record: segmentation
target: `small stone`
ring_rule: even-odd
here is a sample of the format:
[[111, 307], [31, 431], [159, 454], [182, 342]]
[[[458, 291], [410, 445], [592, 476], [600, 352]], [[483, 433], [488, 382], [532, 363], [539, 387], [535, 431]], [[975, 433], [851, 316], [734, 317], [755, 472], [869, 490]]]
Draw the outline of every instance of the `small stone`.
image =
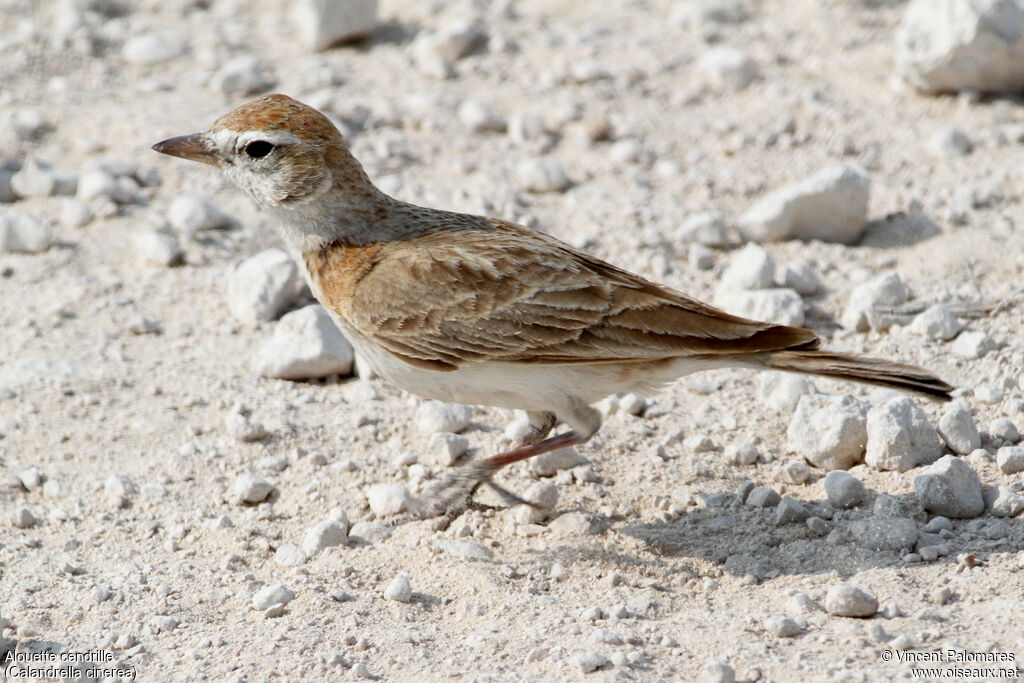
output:
[[174, 236], [158, 230], [144, 230], [135, 234], [133, 240], [136, 251], [141, 258], [153, 264], [167, 267], [177, 265], [183, 261], [184, 253]]
[[187, 49], [187, 44], [183, 36], [176, 31], [170, 30], [159, 30], [131, 37], [123, 44], [122, 55], [129, 63], [145, 66], [150, 66], [174, 59], [184, 54]]
[[755, 487], [748, 495], [745, 502], [747, 506], [756, 507], [773, 507], [779, 504], [782, 499], [779, 493], [772, 488], [768, 487]]
[[927, 338], [942, 341], [947, 341], [956, 337], [961, 331], [963, 326], [949, 305], [940, 303], [930, 306], [924, 311], [916, 316], [909, 326], [910, 330]]
[[965, 156], [972, 151], [972, 143], [965, 133], [960, 129], [954, 126], [942, 128], [929, 139], [927, 146], [929, 150], [934, 156], [942, 158]]
[[31, 527], [38, 522], [29, 507], [24, 506], [13, 509], [10, 517], [12, 526], [16, 528], [23, 529]]
[[365, 38], [372, 34], [377, 25], [378, 0], [300, 0], [294, 4], [293, 17], [301, 39], [311, 51], [322, 51], [335, 45], [351, 42]]
[[29, 156], [22, 165], [20, 169], [10, 176], [10, 189], [16, 197], [44, 197], [58, 194], [58, 178], [52, 166], [48, 163], [33, 156]]
[[429, 445], [429, 451], [435, 463], [442, 466], [451, 467], [460, 457], [466, 453], [469, 447], [469, 440], [463, 436], [446, 432], [436, 432], [430, 436]]
[[53, 243], [50, 228], [34, 215], [17, 210], [10, 209], [0, 214], [0, 253], [39, 253], [47, 251]]
[[989, 425], [988, 431], [991, 437], [1000, 439], [1005, 443], [1012, 444], [1021, 441], [1021, 435], [1017, 427], [1010, 419], [1004, 417], [993, 420]]
[[126, 193], [124, 189], [119, 183], [117, 178], [103, 170], [96, 169], [82, 172], [79, 178], [75, 195], [80, 201], [94, 203], [98, 200], [106, 199], [126, 204], [131, 198], [130, 193]]
[[869, 549], [880, 551], [897, 551], [913, 548], [918, 538], [917, 526], [913, 519], [897, 517], [873, 518], [854, 521], [850, 526], [850, 530], [855, 540], [861, 545]]
[[801, 397], [807, 394], [814, 394], [818, 393], [813, 381], [808, 377], [780, 371], [767, 371], [759, 373], [759, 380], [758, 399], [761, 404], [783, 413], [790, 413], [796, 409]]
[[785, 325], [800, 326], [804, 324], [804, 307], [803, 300], [795, 291], [783, 288], [740, 290], [724, 285], [716, 290], [714, 303], [727, 312], [737, 316]]
[[749, 443], [747, 444], [731, 445], [726, 446], [724, 453], [725, 456], [731, 464], [743, 466], [748, 466], [754, 464], [758, 459], [759, 453], [756, 447]]
[[357, 522], [350, 527], [349, 532], [349, 539], [370, 545], [374, 545], [388, 538], [391, 532], [390, 527], [378, 522]]
[[351, 374], [354, 358], [354, 349], [323, 307], [318, 304], [313, 304], [284, 315], [275, 325], [272, 338], [263, 344], [253, 361], [253, 370], [264, 377], [298, 380], [321, 378], [333, 375], [347, 376]]
[[783, 464], [778, 472], [777, 479], [785, 483], [798, 484], [802, 484], [807, 481], [810, 475], [810, 470], [805, 460], [801, 459], [792, 459]]
[[66, 198], [61, 203], [60, 221], [63, 226], [71, 228], [79, 228], [91, 223], [95, 216], [93, 212], [88, 205], [78, 199]]
[[931, 464], [943, 454], [943, 448], [937, 432], [919, 406], [908, 397], [898, 396], [872, 407], [867, 413], [867, 443], [864, 462], [876, 469], [904, 472], [922, 465]]
[[295, 594], [282, 583], [278, 583], [263, 588], [256, 593], [252, 599], [252, 604], [255, 609], [261, 611], [266, 610], [275, 605], [280, 604], [287, 605], [295, 598]]
[[796, 592], [787, 602], [787, 612], [792, 615], [801, 616], [818, 611], [822, 609], [807, 593], [801, 592]]
[[798, 623], [791, 618], [783, 615], [774, 615], [767, 617], [764, 621], [764, 629], [774, 636], [781, 638], [790, 638], [800, 634], [802, 629]]
[[109, 498], [126, 497], [134, 495], [138, 492], [138, 488], [132, 480], [127, 475], [121, 474], [112, 474], [104, 481], [104, 493]]
[[878, 601], [872, 592], [865, 588], [841, 582], [830, 587], [826, 595], [825, 604], [825, 610], [829, 613], [837, 616], [852, 617], [869, 617], [874, 615], [878, 607]]
[[370, 507], [374, 514], [380, 517], [384, 517], [398, 514], [406, 510], [409, 502], [409, 491], [404, 485], [396, 484], [376, 484], [365, 488], [365, 494]]
[[718, 210], [689, 215], [674, 233], [675, 239], [685, 243], [696, 243], [715, 248], [723, 248], [729, 245], [728, 232], [724, 216]]
[[847, 329], [859, 332], [865, 332], [872, 329], [879, 330], [888, 329], [895, 319], [885, 313], [885, 309], [893, 307], [906, 302], [911, 294], [909, 288], [898, 273], [890, 271], [882, 274], [854, 288], [850, 295], [848, 302], [841, 316], [841, 323]]
[[432, 434], [436, 432], [446, 432], [457, 433], [463, 431], [469, 426], [473, 411], [471, 407], [463, 405], [447, 403], [433, 400], [422, 403], [418, 408], [415, 415], [415, 422], [418, 432], [422, 434]]
[[729, 265], [722, 275], [722, 285], [738, 289], [758, 289], [772, 287], [774, 283], [775, 262], [770, 253], [758, 244], [751, 242], [746, 245], [733, 256]]
[[277, 565], [284, 567], [294, 567], [302, 565], [306, 562], [307, 557], [303, 550], [294, 544], [286, 543], [278, 547], [275, 553], [274, 560]]
[[609, 664], [608, 658], [597, 652], [592, 650], [588, 650], [577, 655], [577, 662], [581, 670], [585, 673], [590, 673]]
[[951, 589], [947, 586], [942, 586], [934, 589], [929, 595], [929, 602], [940, 606], [948, 604], [952, 600], [953, 596]]
[[787, 524], [803, 522], [808, 519], [809, 513], [805, 506], [798, 501], [787, 496], [782, 498], [776, 509], [775, 524], [779, 526]]
[[600, 531], [600, 527], [590, 515], [580, 512], [567, 512], [560, 515], [551, 521], [548, 526], [551, 531], [560, 536], [579, 536], [595, 534]]
[[532, 473], [538, 476], [545, 477], [555, 476], [559, 471], [573, 468], [586, 463], [586, 459], [579, 454], [574, 448], [566, 447], [542, 454], [531, 459], [529, 466]]
[[277, 618], [284, 614], [286, 606], [282, 603], [276, 603], [262, 612], [262, 617], [266, 619]]
[[715, 445], [713, 440], [706, 435], [700, 434], [694, 434], [684, 439], [683, 445], [686, 451], [695, 454], [711, 452], [715, 450]]
[[267, 91], [275, 85], [276, 80], [266, 72], [261, 62], [255, 55], [243, 54], [230, 59], [214, 73], [210, 80], [211, 87], [229, 96], [248, 96]]
[[974, 360], [982, 357], [991, 351], [995, 350], [997, 346], [988, 335], [980, 331], [966, 331], [959, 334], [950, 346], [950, 350], [954, 355], [967, 360]]
[[861, 481], [843, 470], [834, 470], [827, 475], [824, 482], [825, 491], [830, 504], [834, 507], [841, 509], [849, 509], [860, 503], [863, 499], [865, 489]]
[[713, 252], [707, 247], [702, 244], [695, 243], [690, 245], [687, 254], [688, 263], [695, 269], [704, 271], [712, 269], [715, 263], [715, 258]]
[[609, 159], [619, 165], [634, 163], [638, 163], [643, 157], [643, 148], [639, 140], [629, 137], [615, 141], [611, 146], [608, 152]]
[[279, 249], [269, 249], [243, 260], [231, 268], [227, 276], [227, 294], [229, 310], [241, 322], [251, 324], [276, 319], [294, 303], [300, 293], [300, 278], [298, 269], [293, 259], [285, 252]]
[[1001, 388], [988, 384], [982, 384], [974, 387], [974, 398], [978, 403], [987, 404], [998, 404], [1003, 400], [1005, 393]]
[[232, 218], [221, 210], [207, 197], [197, 194], [183, 194], [174, 199], [169, 208], [167, 218], [171, 226], [182, 234], [190, 237], [201, 231], [219, 230], [229, 227], [232, 222]]
[[937, 534], [941, 531], [950, 531], [954, 528], [952, 522], [946, 517], [939, 515], [933, 517], [922, 527], [922, 531], [929, 534]]
[[441, 549], [446, 553], [456, 558], [464, 560], [487, 561], [492, 560], [494, 555], [492, 550], [477, 541], [467, 538], [462, 538], [444, 542], [441, 545]]
[[824, 285], [820, 276], [808, 262], [803, 260], [796, 260], [785, 265], [775, 279], [783, 286], [792, 289], [802, 296], [814, 295], [823, 289]]
[[619, 399], [619, 408], [625, 413], [637, 417], [642, 416], [648, 405], [647, 401], [645, 398], [634, 393], [627, 393]]
[[40, 488], [43, 484], [44, 479], [41, 470], [37, 467], [32, 467], [19, 471], [17, 475], [22, 485], [27, 491], [31, 492]]
[[806, 525], [811, 533], [817, 536], [826, 536], [829, 532], [829, 525], [824, 519], [812, 516], [806, 520]]
[[256, 422], [251, 419], [249, 410], [236, 403], [225, 417], [225, 424], [228, 434], [237, 441], [244, 443], [260, 441], [267, 437], [269, 433], [261, 423]]
[[996, 456], [996, 461], [999, 468], [1004, 474], [1016, 474], [1024, 471], [1024, 446], [1009, 446], [998, 449]]
[[546, 157], [540, 158], [524, 159], [517, 164], [516, 173], [520, 187], [526, 191], [538, 193], [553, 192], [561, 192], [569, 186], [570, 182], [562, 164], [556, 159]]
[[914, 485], [921, 503], [926, 510], [952, 518], [968, 518], [975, 517], [983, 513], [985, 508], [981, 484], [977, 474], [962, 458], [946, 455], [926, 469], [924, 473], [915, 477]]
[[725, 662], [717, 659], [707, 662], [702, 670], [703, 678], [704, 683], [735, 683], [735, 673], [732, 667]]
[[245, 504], [257, 504], [262, 502], [268, 498], [274, 490], [274, 486], [266, 480], [260, 477], [250, 474], [243, 474], [237, 478], [232, 488], [232, 498], [236, 503]]
[[457, 111], [457, 115], [461, 122], [471, 131], [479, 133], [494, 132], [498, 133], [503, 132], [507, 129], [507, 122], [480, 101], [466, 99], [460, 104]]
[[761, 242], [794, 239], [809, 240], [813, 239], [850, 244], [860, 239], [867, 224], [870, 177], [861, 167], [847, 165], [829, 166], [803, 181], [782, 188], [766, 196], [749, 209], [739, 218], [738, 227], [746, 239]]
[[867, 441], [867, 406], [851, 395], [835, 396], [807, 394], [801, 397], [787, 430], [788, 446], [789, 450], [802, 456], [810, 463], [821, 469], [832, 470], [838, 469], [845, 470], [863, 461]]
[[347, 517], [344, 523], [334, 519], [326, 520], [317, 523], [307, 531], [303, 538], [302, 549], [308, 557], [312, 558], [327, 548], [346, 544], [348, 539], [347, 530]]
[[412, 591], [408, 574], [401, 571], [388, 585], [383, 592], [383, 596], [386, 600], [390, 600], [405, 603], [410, 602], [412, 597]]
[[742, 4], [736, 0], [695, 0], [687, 2], [677, 3], [670, 18], [671, 25], [681, 28], [696, 29], [704, 32], [717, 30], [720, 24], [736, 24], [745, 21], [748, 15]]
[[558, 486], [552, 482], [535, 482], [523, 494], [524, 499], [540, 507], [540, 510], [533, 506], [521, 505], [516, 510], [516, 520], [522, 524], [540, 524], [556, 506], [559, 498]]
[[760, 77], [760, 70], [757, 62], [745, 53], [737, 49], [724, 46], [717, 46], [705, 50], [696, 63], [696, 69], [712, 87], [720, 90], [735, 91], [742, 90]]
[[959, 454], [964, 455], [968, 454], [979, 448], [981, 444], [981, 438], [972, 416], [970, 408], [963, 399], [958, 399], [951, 402], [945, 407], [939, 421], [938, 429], [940, 434], [950, 449]]

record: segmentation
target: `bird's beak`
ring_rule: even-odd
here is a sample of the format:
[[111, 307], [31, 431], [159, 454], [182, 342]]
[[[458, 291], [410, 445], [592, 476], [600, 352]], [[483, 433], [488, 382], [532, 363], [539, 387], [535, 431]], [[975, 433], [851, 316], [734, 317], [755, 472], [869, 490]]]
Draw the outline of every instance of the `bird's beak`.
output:
[[154, 144], [151, 148], [160, 153], [216, 166], [219, 165], [218, 160], [211, 147], [207, 143], [206, 135], [202, 133], [188, 135], [171, 138]]

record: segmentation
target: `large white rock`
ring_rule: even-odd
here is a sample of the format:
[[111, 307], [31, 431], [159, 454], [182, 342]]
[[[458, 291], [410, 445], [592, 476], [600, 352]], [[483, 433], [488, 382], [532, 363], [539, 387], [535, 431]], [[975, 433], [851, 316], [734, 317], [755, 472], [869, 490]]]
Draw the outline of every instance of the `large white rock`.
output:
[[825, 168], [809, 178], [774, 191], [756, 203], [739, 218], [738, 228], [746, 239], [756, 241], [779, 241], [793, 239], [808, 240], [812, 239], [849, 244], [856, 242], [863, 234], [867, 221], [870, 178], [864, 169], [852, 165], [836, 165]]
[[272, 338], [261, 347], [253, 362], [253, 369], [262, 376], [293, 380], [320, 378], [332, 375], [347, 375], [351, 373], [354, 356], [354, 349], [334, 323], [325, 309], [317, 303], [286, 314], [276, 324]]
[[285, 252], [279, 249], [269, 249], [248, 258], [233, 266], [227, 277], [227, 297], [230, 311], [240, 321], [252, 324], [277, 318], [295, 302], [299, 294], [300, 276], [294, 260]]
[[136, 251], [141, 258], [148, 262], [164, 266], [176, 265], [182, 261], [184, 254], [177, 240], [173, 235], [157, 230], [144, 230], [135, 234], [132, 239]]
[[900, 70], [904, 79], [921, 91], [932, 93], [956, 91], [967, 89], [988, 92], [1020, 93], [1024, 88], [1024, 5], [1018, 0], [912, 0], [907, 8], [898, 35]]
[[971, 518], [982, 514], [985, 508], [982, 486], [978, 475], [962, 458], [950, 455], [946, 455], [926, 469], [922, 474], [915, 477], [914, 484], [919, 500], [924, 508], [930, 512], [952, 518]]
[[859, 332], [865, 332], [870, 329], [883, 330], [891, 326], [893, 320], [892, 316], [885, 315], [881, 308], [896, 306], [906, 302], [910, 295], [910, 289], [897, 272], [891, 271], [877, 276], [853, 289], [840, 320], [845, 328]]
[[750, 319], [786, 325], [803, 326], [805, 318], [803, 300], [794, 290], [785, 288], [746, 290], [723, 288], [716, 292], [715, 304], [729, 313]]
[[52, 242], [52, 238], [50, 228], [34, 215], [16, 210], [9, 210], [0, 215], [0, 253], [8, 252], [39, 253], [48, 250]]
[[911, 331], [931, 339], [946, 341], [954, 338], [961, 330], [963, 326], [950, 306], [942, 303], [938, 303], [931, 306], [914, 318], [909, 327]]
[[310, 50], [321, 51], [338, 44], [358, 40], [368, 36], [376, 29], [378, 6], [377, 0], [300, 0], [294, 4], [294, 20], [300, 35]]
[[747, 244], [733, 255], [728, 266], [721, 276], [722, 285], [740, 289], [755, 289], [768, 288], [774, 285], [775, 262], [771, 254], [758, 244], [752, 242]]
[[787, 430], [788, 449], [819, 468], [827, 470], [846, 470], [863, 461], [867, 439], [867, 406], [851, 395], [839, 396], [808, 394], [801, 397]]
[[939, 432], [946, 444], [955, 452], [962, 455], [968, 454], [979, 448], [981, 444], [980, 435], [968, 405], [963, 399], [957, 399], [946, 406], [939, 420]]
[[908, 397], [899, 396], [871, 408], [867, 415], [867, 445], [864, 462], [876, 469], [904, 472], [917, 466], [932, 463], [942, 455], [943, 447], [935, 428], [931, 425], [921, 408]]

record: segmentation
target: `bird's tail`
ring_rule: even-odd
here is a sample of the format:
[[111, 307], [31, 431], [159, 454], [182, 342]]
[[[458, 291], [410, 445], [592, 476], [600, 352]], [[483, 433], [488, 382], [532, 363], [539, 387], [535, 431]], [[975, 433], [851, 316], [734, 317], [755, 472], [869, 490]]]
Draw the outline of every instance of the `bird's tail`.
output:
[[810, 349], [806, 350], [785, 350], [768, 354], [767, 365], [776, 370], [797, 372], [832, 377], [912, 391], [945, 401], [950, 400], [954, 387], [923, 369], [913, 366], [880, 359]]

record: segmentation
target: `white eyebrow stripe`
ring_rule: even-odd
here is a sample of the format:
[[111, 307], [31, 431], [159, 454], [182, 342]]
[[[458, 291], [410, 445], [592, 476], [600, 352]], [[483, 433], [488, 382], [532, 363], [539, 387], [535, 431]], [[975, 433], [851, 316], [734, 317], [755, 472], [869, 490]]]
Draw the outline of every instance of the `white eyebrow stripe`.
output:
[[299, 144], [299, 138], [289, 131], [249, 131], [239, 132], [229, 129], [221, 129], [213, 133], [212, 140], [217, 149], [223, 153], [232, 153], [243, 148], [251, 142], [258, 140], [263, 140], [275, 146]]

